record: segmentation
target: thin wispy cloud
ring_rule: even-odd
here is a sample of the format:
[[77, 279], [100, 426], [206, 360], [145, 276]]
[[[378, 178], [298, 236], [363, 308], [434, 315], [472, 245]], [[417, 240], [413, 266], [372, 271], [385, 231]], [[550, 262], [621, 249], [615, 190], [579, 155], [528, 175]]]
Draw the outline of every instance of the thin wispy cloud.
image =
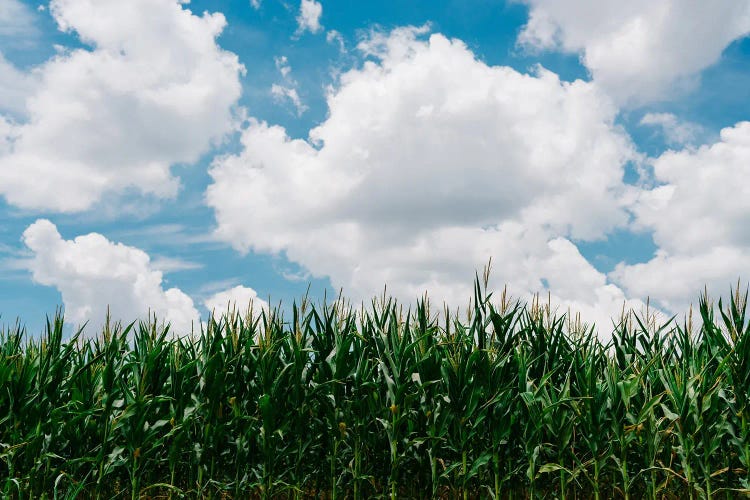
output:
[[25, 4], [18, 0], [4, 0], [0, 5], [0, 39], [3, 45], [10, 44], [26, 43], [29, 37], [36, 36], [39, 32], [34, 19], [33, 11]]
[[681, 121], [672, 113], [646, 113], [640, 121], [641, 125], [656, 127], [660, 130], [669, 145], [675, 147], [695, 145], [700, 141], [706, 133], [704, 129], [699, 125], [694, 123]]
[[275, 101], [282, 103], [290, 103], [293, 107], [297, 116], [301, 116], [309, 107], [302, 102], [297, 89], [298, 85], [297, 81], [291, 76], [292, 69], [286, 56], [275, 57], [276, 67], [282, 78], [282, 82], [272, 84], [270, 91]]

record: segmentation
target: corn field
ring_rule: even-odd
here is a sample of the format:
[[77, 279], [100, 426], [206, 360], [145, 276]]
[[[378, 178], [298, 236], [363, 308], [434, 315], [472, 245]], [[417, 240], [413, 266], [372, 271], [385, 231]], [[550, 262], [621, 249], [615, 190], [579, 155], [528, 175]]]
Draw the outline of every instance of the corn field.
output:
[[750, 492], [750, 324], [746, 316], [747, 292], [732, 291], [729, 300], [716, 306], [703, 293], [694, 326], [691, 317], [658, 325], [649, 314], [626, 313], [617, 321], [610, 341], [603, 343], [590, 328], [555, 312], [537, 300], [527, 305], [502, 295], [496, 300], [478, 278], [470, 307], [462, 312], [432, 311], [426, 298], [410, 310], [384, 295], [365, 307], [353, 307], [342, 299], [316, 305], [304, 299], [284, 315], [280, 308], [211, 318], [192, 335], [176, 336], [154, 319], [126, 325], [108, 322], [96, 337], [80, 331], [64, 342], [62, 314], [48, 320], [43, 338], [30, 338], [19, 323], [0, 330], [0, 487], [5, 498], [635, 498], [739, 498]]

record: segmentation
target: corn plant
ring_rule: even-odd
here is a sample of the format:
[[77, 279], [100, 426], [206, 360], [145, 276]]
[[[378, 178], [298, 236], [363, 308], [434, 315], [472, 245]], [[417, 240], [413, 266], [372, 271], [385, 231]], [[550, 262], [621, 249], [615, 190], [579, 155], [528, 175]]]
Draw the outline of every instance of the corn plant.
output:
[[682, 322], [656, 323], [653, 315], [623, 311], [608, 337], [534, 299], [529, 305], [487, 292], [488, 268], [475, 284], [469, 308], [460, 313], [445, 306], [433, 315], [427, 295], [410, 307], [384, 295], [356, 309], [342, 297], [315, 305], [307, 296], [287, 309], [229, 310], [208, 318], [193, 332], [177, 332], [153, 317], [127, 324], [106, 321], [101, 331], [92, 332], [85, 326], [68, 335], [61, 310], [49, 319], [42, 336], [31, 336], [19, 322], [0, 328], [0, 490], [4, 498], [420, 498], [734, 498], [750, 494], [750, 321], [747, 316], [747, 293], [737, 288], [715, 307], [704, 292], [699, 299], [700, 326], [694, 326], [691, 311]]

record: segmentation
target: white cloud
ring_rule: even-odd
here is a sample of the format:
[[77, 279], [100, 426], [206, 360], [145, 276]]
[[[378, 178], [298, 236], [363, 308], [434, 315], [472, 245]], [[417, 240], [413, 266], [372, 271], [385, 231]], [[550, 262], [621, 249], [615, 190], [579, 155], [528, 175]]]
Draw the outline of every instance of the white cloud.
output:
[[28, 120], [14, 127], [10, 153], [0, 157], [0, 192], [10, 204], [25, 208], [71, 212], [88, 209], [105, 195], [129, 189], [161, 197], [175, 196], [179, 183], [169, 172], [174, 163], [192, 163], [233, 128], [232, 108], [241, 94], [240, 75], [244, 70], [235, 55], [221, 49], [215, 42], [225, 24], [223, 15], [204, 13], [200, 18], [184, 8], [178, 0], [52, 0], [50, 10], [61, 30], [75, 33], [92, 49], [75, 49], [57, 55], [36, 70], [40, 85], [26, 101]]
[[165, 273], [189, 270], [201, 269], [204, 266], [200, 263], [179, 258], [171, 257], [159, 256], [152, 260], [152, 267], [157, 270]]
[[261, 0], [250, 0], [250, 3], [253, 8], [257, 10], [260, 9], [261, 5]]
[[730, 128], [723, 129], [717, 142], [700, 148], [666, 152], [653, 161], [654, 179], [659, 185], [640, 194], [633, 207], [638, 227], [653, 231], [653, 239], [660, 250], [650, 262], [633, 265], [619, 265], [611, 277], [630, 293], [640, 296], [650, 295], [675, 312], [685, 308], [689, 302], [696, 302], [697, 294], [705, 285], [715, 294], [724, 294], [738, 278], [750, 280], [750, 226], [747, 221], [750, 210], [750, 184], [746, 181], [750, 176], [750, 122], [741, 122]]
[[283, 84], [272, 84], [271, 93], [275, 101], [283, 103], [288, 101], [294, 106], [297, 116], [301, 116], [308, 108], [302, 101], [297, 90], [298, 84], [296, 80], [291, 75], [291, 67], [286, 56], [282, 56], [274, 58], [276, 67], [282, 76]]
[[89, 321], [88, 333], [94, 334], [103, 323], [108, 306], [113, 319], [128, 322], [137, 319], [145, 319], [150, 310], [160, 320], [171, 322], [173, 332], [177, 334], [190, 333], [193, 322], [198, 329], [199, 314], [190, 298], [177, 288], [164, 289], [162, 272], [156, 270], [148, 255], [139, 249], [110, 241], [100, 234], [95, 233], [79, 236], [72, 240], [64, 240], [53, 223], [47, 220], [40, 219], [28, 227], [23, 234], [23, 242], [34, 253], [28, 264], [35, 282], [56, 288], [61, 292], [67, 319], [77, 324]]
[[25, 116], [26, 108], [25, 104], [27, 97], [33, 93], [38, 83], [32, 74], [28, 74], [19, 70], [14, 66], [0, 53], [0, 118], [3, 113], [14, 116], [20, 119]]
[[0, 4], [0, 37], [6, 42], [13, 42], [13, 38], [24, 37], [36, 32], [33, 14], [23, 3], [18, 0], [3, 0]]
[[335, 43], [338, 47], [340, 53], [346, 53], [346, 47], [344, 39], [342, 34], [336, 30], [329, 30], [326, 34], [326, 39], [327, 43], [331, 44]]
[[747, 284], [747, 271], [750, 267], [750, 251], [746, 248], [718, 245], [696, 254], [685, 252], [673, 254], [663, 251], [657, 251], [656, 256], [647, 262], [629, 265], [619, 264], [611, 274], [613, 279], [630, 294], [637, 294], [643, 297], [650, 296], [653, 302], [667, 310], [679, 315], [686, 313], [690, 305], [697, 306], [699, 295], [706, 287], [714, 301], [720, 296], [727, 298], [732, 286], [740, 279]]
[[705, 132], [701, 126], [694, 123], [680, 121], [673, 113], [646, 113], [640, 121], [640, 125], [659, 127], [668, 145], [673, 146], [694, 145]]
[[4, 154], [10, 152], [12, 144], [16, 130], [13, 123], [1, 115], [0, 116], [0, 157]]
[[552, 49], [581, 54], [582, 63], [589, 69], [595, 80], [620, 102], [639, 104], [674, 95], [676, 88], [690, 89], [700, 71], [716, 62], [724, 49], [729, 43], [750, 33], [750, 4], [745, 0], [719, 0], [708, 2], [701, 0], [688, 0], [661, 2], [646, 0], [634, 0], [626, 2], [618, 0], [520, 0], [530, 6], [529, 21], [520, 34], [518, 41], [522, 46], [541, 49]]
[[696, 150], [668, 151], [653, 161], [654, 179], [663, 184], [643, 193], [634, 209], [640, 224], [654, 229], [654, 240], [658, 246], [672, 253], [683, 251], [697, 252], [712, 248], [719, 242], [735, 245], [750, 245], [750, 227], [747, 223], [747, 215], [750, 211], [750, 183], [744, 182], [750, 175], [750, 122], [742, 122], [733, 127], [722, 129], [719, 142], [703, 146]]
[[309, 31], [314, 34], [320, 32], [323, 28], [320, 22], [320, 18], [322, 15], [322, 4], [315, 0], [301, 0], [299, 14], [297, 17], [298, 28], [297, 32], [300, 34]]
[[271, 93], [275, 100], [279, 102], [289, 101], [294, 107], [298, 116], [301, 116], [308, 108], [301, 100], [298, 94], [297, 89], [276, 84], [273, 84], [271, 88]]
[[259, 314], [261, 310], [268, 310], [268, 303], [258, 297], [257, 293], [254, 289], [239, 285], [229, 289], [216, 293], [204, 301], [205, 307], [211, 312], [216, 315], [220, 315], [230, 311], [236, 311], [242, 313], [247, 312], [252, 304], [254, 314]]
[[370, 298], [387, 283], [389, 293], [411, 301], [427, 290], [436, 300], [447, 299], [453, 306], [464, 305], [470, 295], [472, 275], [493, 256], [496, 284], [510, 283], [512, 292], [521, 295], [543, 290], [545, 279], [562, 304], [575, 306], [589, 314], [618, 314], [626, 297], [580, 255], [570, 238], [595, 239], [628, 222], [624, 207], [633, 195], [622, 181], [625, 163], [636, 156], [627, 135], [613, 123], [617, 110], [595, 85], [581, 81], [562, 83], [555, 74], [539, 68], [534, 75], [521, 74], [509, 67], [488, 67], [460, 42], [434, 34], [426, 42], [417, 38], [420, 29], [409, 28], [368, 40], [359, 47], [377, 59], [342, 75], [340, 87], [328, 95], [329, 118], [310, 132], [309, 141], [290, 139], [283, 128], [252, 121], [242, 135], [243, 152], [216, 159], [210, 171], [213, 182], [207, 190], [207, 202], [216, 211], [217, 236], [241, 251], [281, 252], [316, 276], [327, 276], [353, 298]]
[[285, 78], [289, 77], [291, 71], [291, 67], [286, 56], [281, 56], [279, 57], [275, 57], [274, 59], [277, 70], [281, 73], [282, 77]]

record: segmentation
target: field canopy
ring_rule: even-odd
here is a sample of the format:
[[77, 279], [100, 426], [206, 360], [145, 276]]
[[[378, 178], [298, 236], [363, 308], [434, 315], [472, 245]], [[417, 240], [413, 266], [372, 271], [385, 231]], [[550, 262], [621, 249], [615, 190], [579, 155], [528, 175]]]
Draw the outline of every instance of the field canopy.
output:
[[80, 331], [64, 343], [62, 315], [48, 321], [44, 338], [28, 340], [21, 326], [0, 330], [0, 479], [4, 496], [16, 498], [58, 494], [102, 497], [168, 494], [177, 497], [287, 498], [320, 495], [362, 498], [557, 496], [660, 498], [748, 494], [750, 474], [750, 325], [746, 316], [747, 294], [737, 289], [726, 304], [701, 297], [695, 325], [691, 313], [683, 323], [658, 324], [652, 316], [629, 313], [620, 318], [611, 340], [605, 344], [587, 327], [567, 317], [557, 317], [545, 304], [513, 302], [504, 294], [495, 299], [477, 279], [472, 305], [461, 314], [444, 309], [439, 319], [427, 300], [407, 310], [386, 295], [357, 310], [342, 299], [316, 306], [303, 299], [285, 319], [279, 308], [213, 317], [193, 336], [174, 336], [154, 318], [125, 326], [108, 323], [96, 337], [84, 337]]

